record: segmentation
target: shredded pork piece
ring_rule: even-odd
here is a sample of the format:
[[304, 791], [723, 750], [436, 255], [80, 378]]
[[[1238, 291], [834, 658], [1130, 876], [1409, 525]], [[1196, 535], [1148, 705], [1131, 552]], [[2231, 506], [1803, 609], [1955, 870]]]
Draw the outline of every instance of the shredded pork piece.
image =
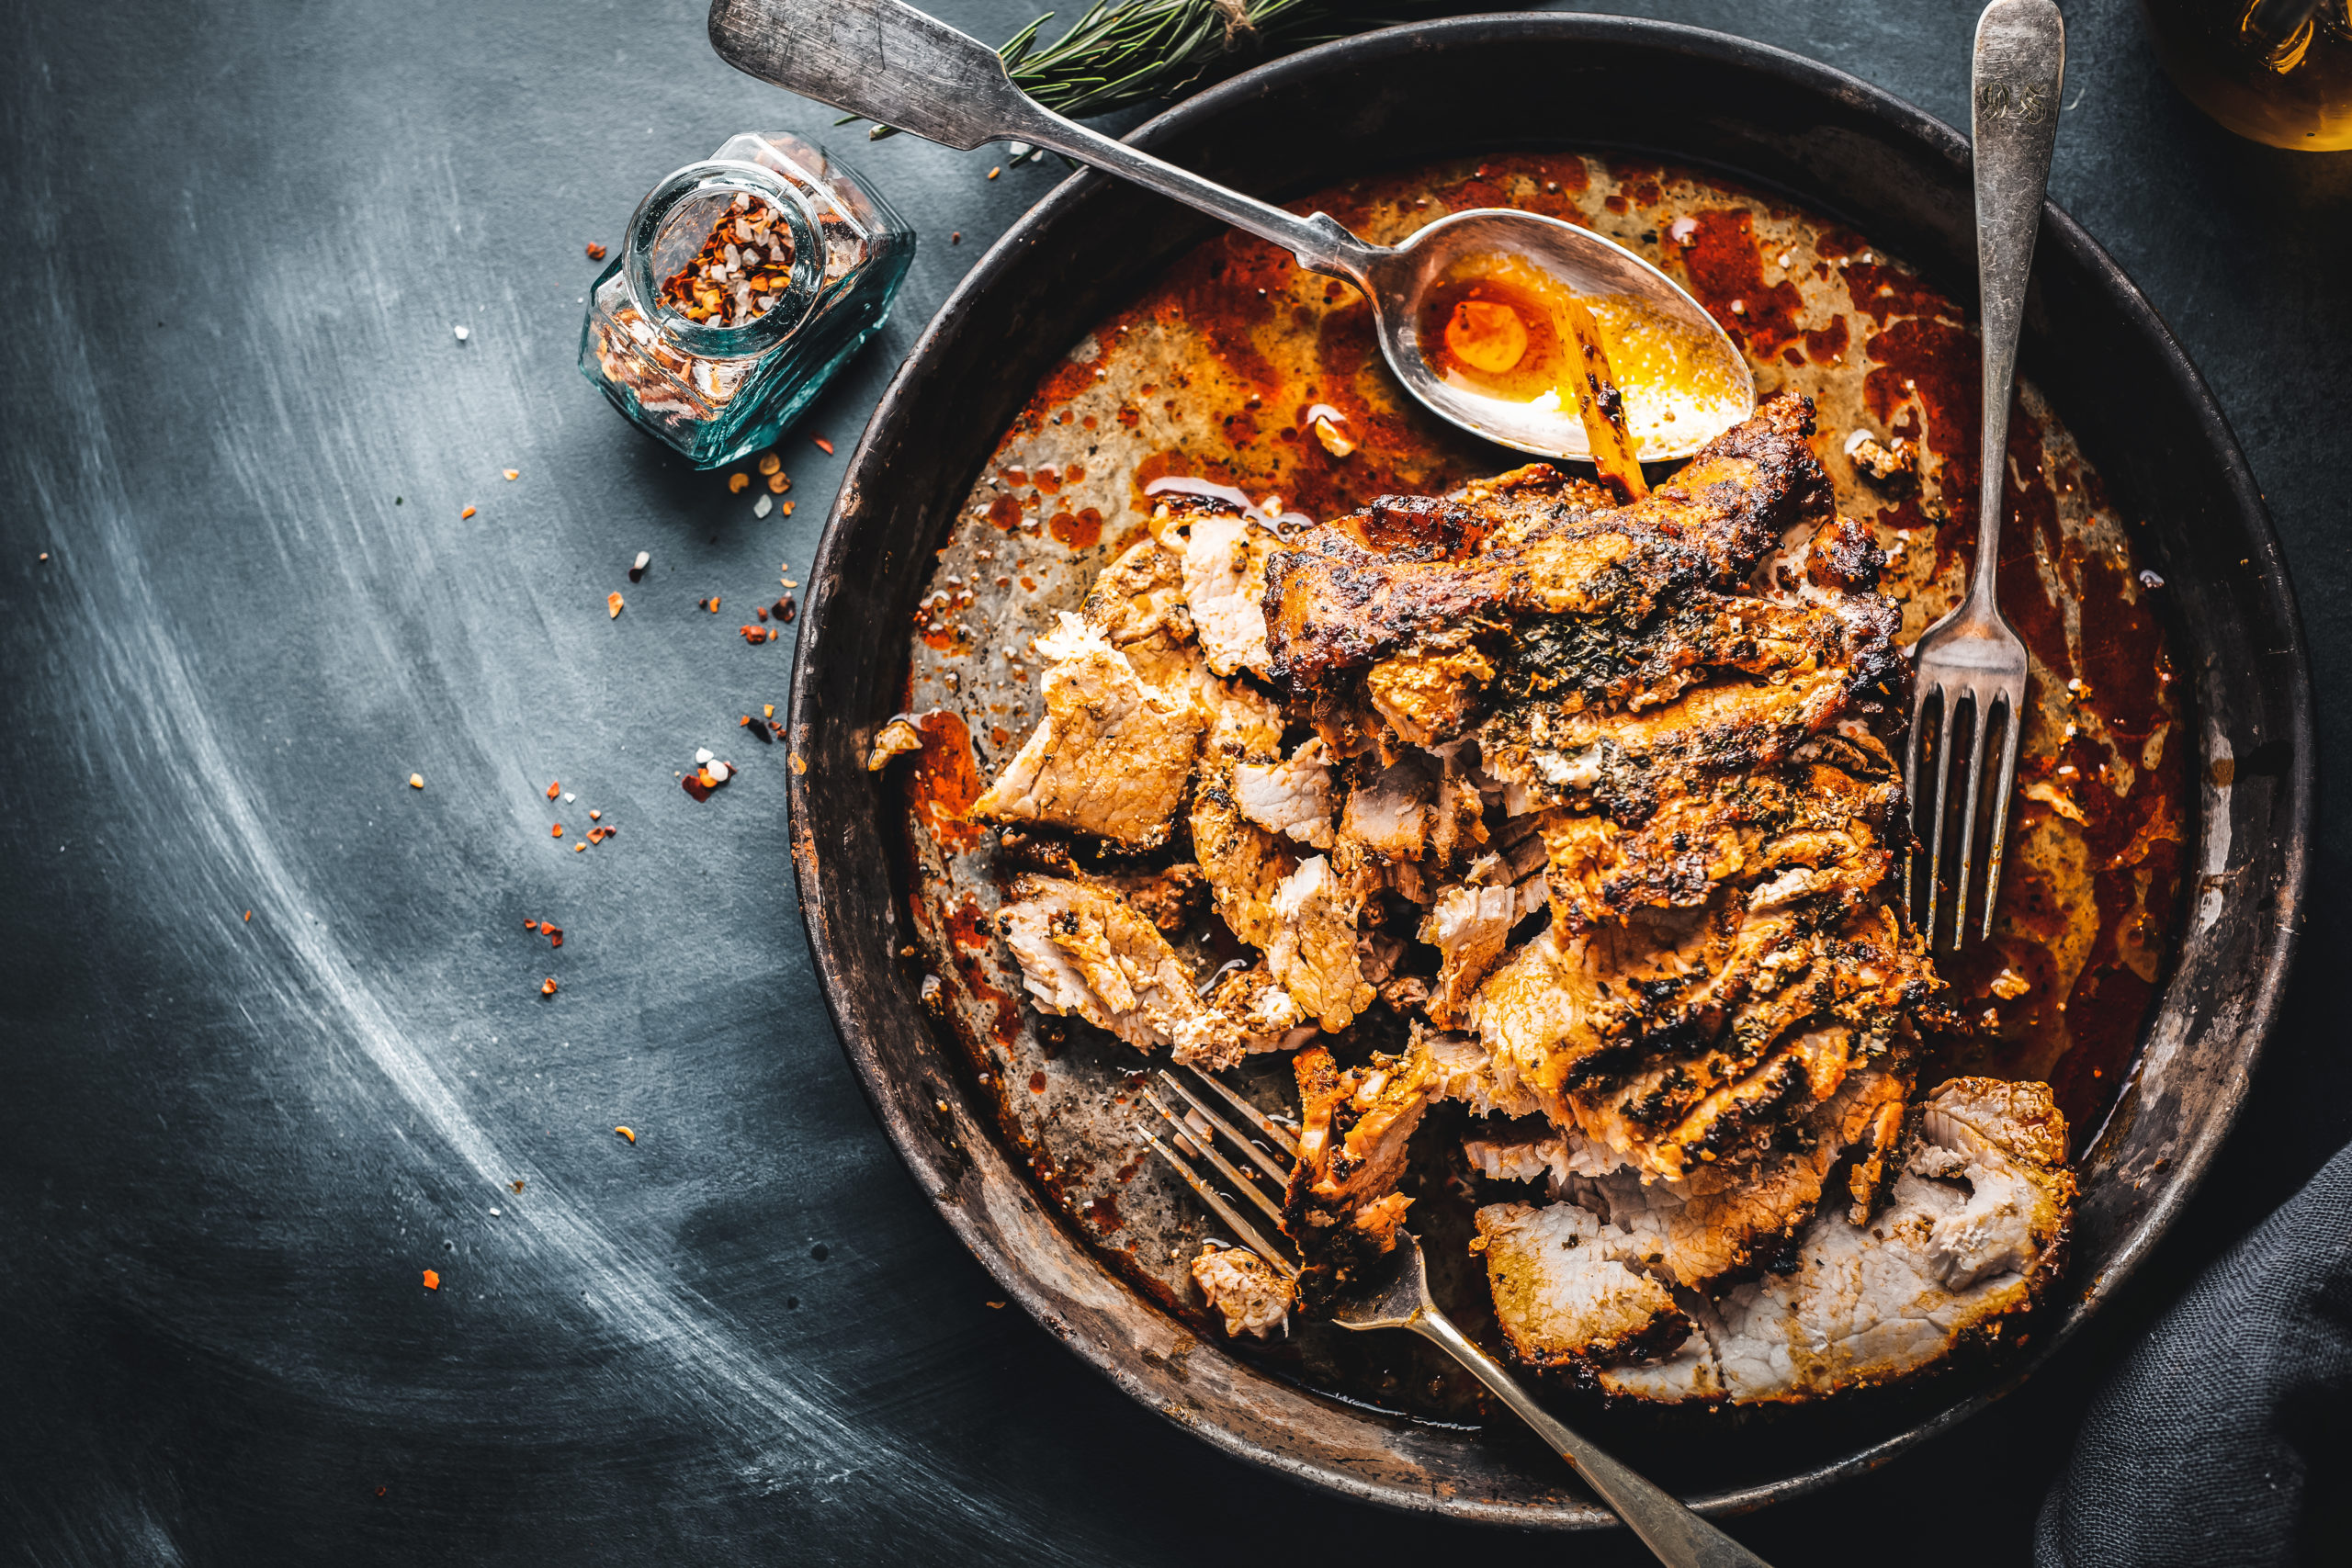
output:
[[1061, 634], [1051, 642], [1056, 661], [1041, 681], [1046, 716], [1005, 770], [971, 807], [973, 817], [1001, 823], [1040, 823], [1084, 831], [1125, 848], [1148, 849], [1166, 843], [1191, 782], [1204, 727], [1200, 711], [1189, 702], [1175, 702], [1142, 682], [1125, 655], [1066, 614]]
[[1287, 1330], [1288, 1313], [1295, 1303], [1295, 1289], [1258, 1255], [1247, 1249], [1205, 1244], [1201, 1254], [1193, 1260], [1189, 1270], [1213, 1309], [1222, 1314], [1227, 1336], [1237, 1337], [1246, 1333], [1261, 1339], [1270, 1338], [1277, 1328]]

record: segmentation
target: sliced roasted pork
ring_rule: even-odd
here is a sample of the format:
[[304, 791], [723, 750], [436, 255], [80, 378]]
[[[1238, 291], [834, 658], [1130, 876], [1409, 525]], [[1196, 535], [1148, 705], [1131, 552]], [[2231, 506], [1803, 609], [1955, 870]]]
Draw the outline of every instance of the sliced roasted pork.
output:
[[1295, 1292], [1290, 1281], [1251, 1250], [1206, 1244], [1189, 1269], [1212, 1308], [1224, 1315], [1227, 1335], [1235, 1338], [1245, 1333], [1264, 1340], [1279, 1328], [1286, 1329], [1288, 1313], [1295, 1303]]
[[1822, 1213], [1803, 1234], [1793, 1270], [1735, 1288], [1702, 1314], [1714, 1347], [1723, 1393], [1740, 1403], [1796, 1400], [1911, 1375], [1937, 1363], [1963, 1343], [1996, 1341], [2008, 1320], [2033, 1306], [2060, 1269], [2074, 1182], [2065, 1168], [2066, 1128], [2044, 1085], [1964, 1077], [1945, 1083], [1928, 1097], [1917, 1114], [1917, 1140], [1883, 1210], [1858, 1226], [1843, 1214]]
[[1269, 1006], [1264, 993], [1227, 987], [1218, 992], [1218, 1002], [1233, 1001], [1234, 1011], [1202, 999], [1191, 974], [1151, 920], [1108, 887], [1082, 879], [1026, 875], [1014, 879], [1011, 898], [997, 913], [997, 926], [1022, 965], [1025, 987], [1042, 1011], [1080, 1017], [1143, 1050], [1172, 1045], [1175, 1061], [1223, 1066], [1250, 1050], [1272, 1048], [1297, 1019], [1295, 1010]]
[[1277, 537], [1264, 526], [1238, 515], [1196, 512], [1190, 516], [1181, 561], [1183, 593], [1198, 641], [1213, 671], [1223, 677], [1246, 672], [1263, 677], [1270, 672], [1264, 600], [1268, 556], [1280, 546]]
[[1519, 891], [1510, 885], [1449, 887], [1439, 892], [1419, 932], [1420, 940], [1437, 947], [1442, 955], [1438, 980], [1426, 1006], [1430, 1021], [1443, 1027], [1454, 1021], [1501, 955], [1521, 912]]
[[1388, 1250], [1410, 1200], [1396, 1190], [1406, 1166], [1408, 1141], [1435, 1094], [1438, 1070], [1426, 1051], [1417, 1047], [1400, 1055], [1374, 1055], [1364, 1067], [1341, 1070], [1326, 1047], [1310, 1045], [1293, 1061], [1302, 1103], [1299, 1154], [1284, 1201], [1284, 1227], [1309, 1265], [1300, 1289], [1314, 1299], [1342, 1284], [1356, 1266]]
[[1040, 654], [1056, 660], [1041, 679], [1046, 716], [1005, 770], [971, 807], [973, 817], [998, 823], [1050, 825], [1092, 834], [1125, 850], [1150, 849], [1166, 843], [1189, 789], [1204, 723], [1196, 705], [1143, 682], [1125, 653], [1067, 613], [1056, 637], [1039, 639]]
[[1267, 966], [1308, 1016], [1317, 1019], [1327, 1032], [1342, 1030], [1374, 999], [1374, 987], [1363, 979], [1356, 925], [1361, 912], [1358, 901], [1341, 886], [1328, 858], [1318, 854], [1299, 863], [1275, 888], [1272, 903], [1275, 932], [1266, 947]]
[[1632, 1265], [1641, 1242], [1570, 1202], [1540, 1206], [1513, 1202], [1482, 1207], [1476, 1214], [1478, 1235], [1473, 1248], [1483, 1252], [1498, 1320], [1517, 1358], [1532, 1366], [1589, 1369], [1605, 1364], [1658, 1357], [1677, 1348], [1692, 1333], [1692, 1321], [1664, 1285]]
[[1595, 511], [1544, 487], [1493, 485], [1464, 501], [1428, 502], [1414, 512], [1441, 514], [1418, 525], [1419, 535], [1447, 545], [1396, 547], [1381, 517], [1397, 503], [1377, 502], [1364, 516], [1317, 530], [1269, 563], [1267, 598], [1272, 671], [1298, 716], [1315, 724], [1338, 755], [1355, 755], [1385, 731], [1421, 745], [1454, 739], [1487, 705], [1498, 667], [1487, 653], [1518, 617], [1582, 615], [1598, 633], [1636, 636], [1668, 595], [1696, 588], [1728, 593], [1795, 523], [1826, 519], [1832, 500], [1826, 478], [1804, 443], [1813, 427], [1810, 403], [1786, 395], [1765, 402], [1751, 419], [1717, 438], [1670, 480], [1631, 507]]
[[1320, 741], [1309, 740], [1287, 760], [1272, 763], [1241, 762], [1235, 766], [1232, 788], [1236, 804], [1242, 815], [1272, 833], [1283, 834], [1298, 842], [1327, 850], [1335, 844], [1332, 818], [1334, 808], [1333, 772]]

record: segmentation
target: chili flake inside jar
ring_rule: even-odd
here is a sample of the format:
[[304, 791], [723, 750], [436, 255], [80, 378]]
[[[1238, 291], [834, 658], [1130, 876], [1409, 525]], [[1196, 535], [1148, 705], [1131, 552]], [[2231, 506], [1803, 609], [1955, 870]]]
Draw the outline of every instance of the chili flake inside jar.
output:
[[671, 310], [700, 324], [730, 327], [745, 325], [770, 310], [790, 287], [794, 243], [788, 227], [774, 206], [747, 193], [739, 193], [691, 260], [660, 284], [660, 298]]

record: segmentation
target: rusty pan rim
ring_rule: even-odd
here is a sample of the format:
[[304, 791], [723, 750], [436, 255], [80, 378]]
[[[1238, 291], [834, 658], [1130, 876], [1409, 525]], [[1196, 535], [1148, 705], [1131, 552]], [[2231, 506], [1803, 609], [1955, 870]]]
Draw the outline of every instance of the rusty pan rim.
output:
[[[1053, 1231], [1071, 1255], [1046, 1267], [1007, 1246], [1005, 1225], [1038, 1230], [1039, 1208], [981, 1115], [966, 1114], [951, 1079], [906, 1084], [888, 1070], [877, 1043], [885, 1030], [928, 1030], [889, 946], [842, 917], [853, 886], [875, 880], [876, 819], [891, 810], [884, 791], [848, 787], [840, 757], [850, 734], [865, 735], [889, 712], [903, 659], [889, 654], [890, 680], [861, 675], [848, 683], [882, 695], [874, 712], [832, 711], [829, 699], [843, 670], [874, 660], [872, 644], [831, 630], [857, 615], [844, 597], [890, 575], [888, 541], [865, 536], [903, 460], [893, 437], [944, 343], [984, 325], [989, 299], [1017, 270], [1040, 265], [1041, 241], [1107, 181], [1083, 171], [1054, 189], [989, 250], [943, 305], [891, 381], [857, 446], [819, 544], [789, 698], [787, 791], [791, 845], [810, 952], [844, 1052], [888, 1137], [949, 1226], [1019, 1303], [1082, 1359], [1147, 1407], [1233, 1456], [1340, 1494], [1396, 1508], [1528, 1529], [1613, 1527], [1614, 1517], [1588, 1503], [1515, 1500], [1401, 1487], [1363, 1475], [1341, 1460], [1295, 1452], [1227, 1428], [1141, 1344], [1143, 1317], [1134, 1340], [1080, 1329], [1068, 1283], [1092, 1269], [1138, 1314], [1159, 1314], [1065, 1233]], [[2224, 887], [2225, 910], [2268, 927], [2251, 935], [2255, 962], [2228, 1008], [2200, 1015], [2176, 976], [2157, 1016], [2182, 1013], [2184, 1032], [2228, 1028], [2234, 1068], [2153, 1177], [2161, 1189], [2031, 1355], [2012, 1362], [2004, 1375], [1894, 1435], [1796, 1473], [1692, 1499], [1708, 1515], [1735, 1514], [1800, 1496], [1874, 1469], [2008, 1393], [2056, 1352], [2149, 1255], [2199, 1185], [2235, 1120], [2260, 1050], [2274, 1024], [2302, 928], [2315, 804], [2315, 749], [2308, 656], [2282, 550], [2243, 453], [2204, 380], [2158, 315], [2116, 264], [2070, 217], [2047, 206], [2036, 280], [2063, 266], [2112, 319], [2117, 333], [2150, 356], [2219, 474], [2226, 500], [2207, 525], [2232, 529], [2230, 550], [2251, 561], [2238, 615], [2267, 627], [2263, 680], [2273, 691], [2286, 757], [2274, 767], [2277, 839], [2259, 911], [2239, 908], [2255, 891]], [[1967, 141], [1944, 122], [1855, 76], [1797, 54], [1715, 31], [1637, 18], [1538, 12], [1468, 17], [1401, 27], [1320, 46], [1256, 68], [1155, 117], [1127, 140], [1159, 147], [1205, 128], [1234, 108], [1336, 71], [1405, 67], [1430, 51], [1533, 41], [1638, 48], [1753, 74], [1783, 92], [1838, 108], [1965, 185]], [[2131, 1103], [2127, 1094], [2090, 1149], [2111, 1142]], [[2226, 786], [2219, 796], [2224, 829], [2233, 806]]]

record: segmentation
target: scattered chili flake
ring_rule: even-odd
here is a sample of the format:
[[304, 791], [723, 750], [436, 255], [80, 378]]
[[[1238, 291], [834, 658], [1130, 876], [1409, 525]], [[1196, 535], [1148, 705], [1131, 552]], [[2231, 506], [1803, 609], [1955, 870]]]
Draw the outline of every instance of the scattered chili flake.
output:
[[549, 939], [551, 947], [560, 948], [563, 945], [564, 930], [550, 923], [542, 925], [542, 931]]
[[249, 923], [252, 918], [252, 910], [248, 909], [244, 912], [243, 918], [244, 921]]
[[728, 483], [730, 493], [740, 493], [748, 488], [751, 481], [750, 475], [739, 471], [729, 476]]
[[[765, 622], [769, 617], [769, 611], [764, 607], [755, 606], [755, 616], [759, 621]], [[748, 722], [748, 715], [745, 721]]]
[[552, 976], [548, 976], [543, 982], [540, 989], [542, 996], [551, 996], [557, 993], [558, 988], [557, 982]]
[[421, 773], [413, 773], [409, 777], [409, 785], [413, 789], [421, 790], [424, 786], [424, 781]]
[[960, 244], [961, 237], [960, 231], [951, 232], [951, 245]]
[[513, 468], [502, 469], [503, 477], [508, 481], [515, 481], [519, 476], [519, 470]]
[[[436, 1270], [430, 1269], [423, 1270], [422, 1280], [423, 1287], [428, 1290], [438, 1290], [440, 1283], [440, 1277]], [[380, 1488], [379, 1495], [382, 1495]]]
[[781, 470], [781, 460], [777, 454], [772, 451], [763, 453], [757, 460], [756, 467], [763, 476], [774, 475]]
[[601, 818], [601, 810], [592, 808], [588, 814], [593, 822]]
[[511, 1191], [519, 1196], [526, 1189], [526, 1179], [514, 1179], [509, 1184]]
[[375, 1495], [379, 1498], [384, 1497], [387, 1494], [387, 1487], [380, 1486], [376, 1489]]
[[536, 931], [540, 929], [540, 923], [535, 919], [526, 919], [524, 923], [524, 928], [527, 931]]
[[720, 598], [717, 595], [713, 595], [707, 602], [708, 613], [717, 614], [720, 607]]
[[624, 1125], [614, 1128], [615, 1133], [623, 1137], [633, 1145], [638, 1139], [633, 1130]]
[[583, 842], [575, 842], [573, 846], [574, 852], [584, 852], [586, 846]]
[[462, 509], [460, 514], [461, 520], [469, 519], [476, 515], [477, 508], [469, 504]]
[[763, 705], [763, 717], [773, 718], [775, 711], [774, 704]]
[[1001, 165], [993, 166], [989, 170], [986, 178], [991, 181], [997, 179], [1001, 172]]
[[605, 829], [599, 828], [593, 828], [589, 832], [587, 836], [589, 843], [600, 843], [608, 835]]
[[821, 436], [817, 436], [812, 438], [814, 444], [822, 451], [829, 456], [833, 455], [834, 447], [828, 438]]
[[788, 517], [793, 513], [796, 502], [787, 501], [780, 503], [778, 510], [782, 515]]
[[586, 257], [593, 261], [603, 261], [607, 254], [606, 247], [601, 243], [590, 242], [584, 246]]
[[619, 592], [616, 591], [609, 593], [607, 597], [608, 618], [616, 618], [626, 605], [623, 596]]
[[770, 634], [763, 627], [753, 625], [744, 625], [740, 628], [742, 636], [748, 644], [755, 646], [768, 641]]
[[546, 798], [552, 800], [558, 797], [560, 790], [560, 781], [551, 781], [545, 792]]
[[605, 839], [609, 839], [617, 836], [618, 827], [608, 825], [601, 829]]
[[561, 823], [556, 823], [551, 826], [551, 836], [558, 839], [562, 838], [564, 830]]
[[786, 623], [794, 621], [797, 616], [797, 607], [792, 598], [788, 595], [779, 602], [780, 607], [777, 612], [778, 618]]

